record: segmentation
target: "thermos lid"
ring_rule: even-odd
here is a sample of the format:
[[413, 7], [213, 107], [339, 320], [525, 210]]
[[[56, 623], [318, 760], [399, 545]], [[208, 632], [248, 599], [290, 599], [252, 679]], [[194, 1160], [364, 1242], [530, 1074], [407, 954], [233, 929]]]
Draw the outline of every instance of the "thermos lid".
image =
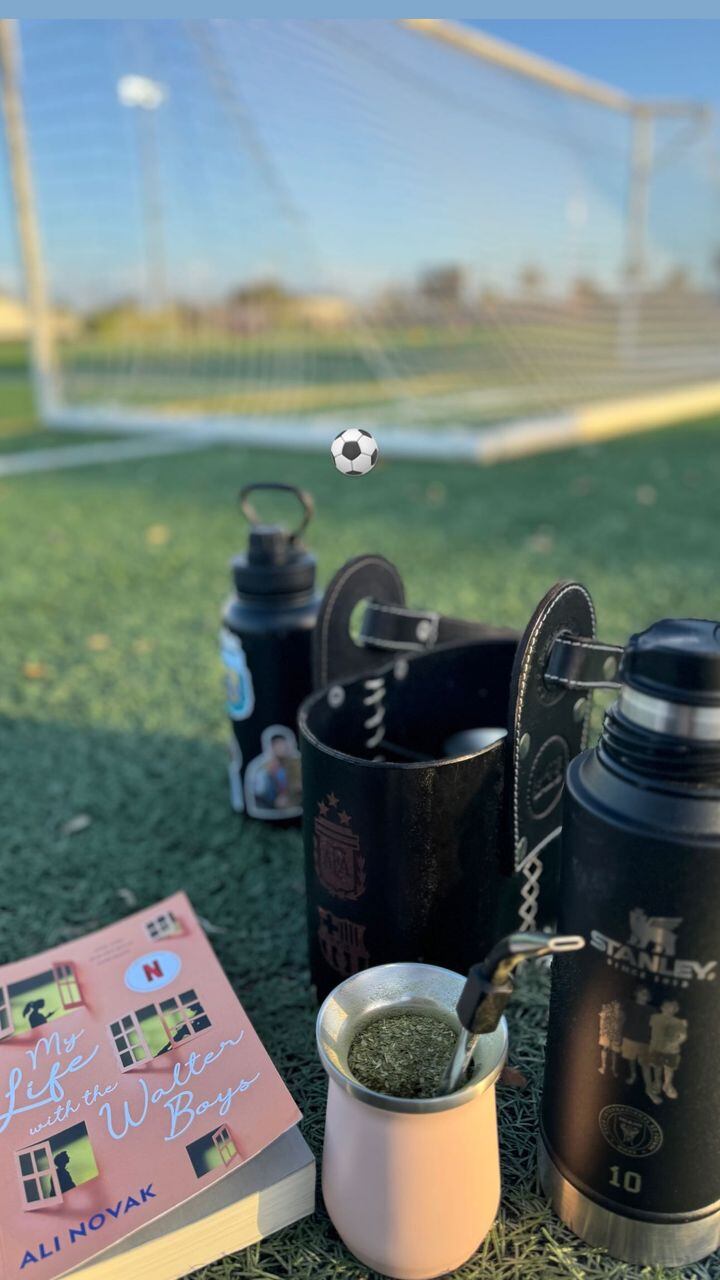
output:
[[720, 623], [695, 619], [666, 619], [631, 637], [623, 656], [620, 668], [620, 678], [624, 686], [650, 698], [693, 706], [720, 707]]
[[[256, 596], [288, 595], [305, 593], [312, 590], [315, 582], [316, 559], [299, 540], [315, 509], [309, 493], [293, 486], [279, 483], [259, 482], [244, 487], [240, 492], [240, 506], [251, 526], [247, 551], [232, 559], [232, 571], [237, 591], [241, 594]], [[260, 489], [289, 492], [297, 498], [303, 509], [303, 518], [297, 529], [289, 531], [280, 525], [263, 523], [249, 500], [249, 493]]]

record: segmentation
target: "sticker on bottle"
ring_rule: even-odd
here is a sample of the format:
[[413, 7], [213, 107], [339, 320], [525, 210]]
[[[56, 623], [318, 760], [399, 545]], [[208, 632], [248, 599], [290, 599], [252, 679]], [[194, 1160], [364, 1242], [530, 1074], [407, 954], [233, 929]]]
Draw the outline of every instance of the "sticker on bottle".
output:
[[245, 801], [247, 813], [254, 817], [269, 820], [298, 817], [302, 812], [302, 791], [300, 754], [294, 732], [284, 725], [271, 725], [264, 730], [261, 736], [262, 753], [249, 763], [245, 777]]
[[233, 733], [230, 739], [229, 746], [228, 775], [231, 807], [235, 813], [243, 813], [245, 808], [242, 780], [242, 769], [243, 759], [242, 752]]
[[225, 671], [226, 699], [226, 710], [231, 719], [239, 721], [247, 719], [252, 715], [255, 705], [253, 682], [242, 643], [238, 636], [223, 626], [220, 631], [220, 652]]

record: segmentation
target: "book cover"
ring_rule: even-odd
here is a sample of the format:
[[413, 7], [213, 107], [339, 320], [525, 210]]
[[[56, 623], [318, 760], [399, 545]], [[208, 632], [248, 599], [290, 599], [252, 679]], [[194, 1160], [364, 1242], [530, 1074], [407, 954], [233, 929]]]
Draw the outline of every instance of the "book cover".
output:
[[181, 893], [105, 929], [0, 969], [0, 1245], [5, 1279], [54, 1280], [205, 1189], [262, 1150], [302, 1118], [233, 991], [185, 895]]

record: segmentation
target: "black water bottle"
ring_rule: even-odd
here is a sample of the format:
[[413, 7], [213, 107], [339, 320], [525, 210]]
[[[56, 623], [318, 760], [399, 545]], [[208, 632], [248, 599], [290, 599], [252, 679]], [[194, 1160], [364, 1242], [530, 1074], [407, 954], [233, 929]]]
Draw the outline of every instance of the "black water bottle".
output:
[[[311, 688], [311, 639], [321, 598], [315, 591], [316, 560], [299, 540], [314, 511], [311, 495], [293, 486], [276, 483], [258, 483], [245, 486], [240, 493], [241, 510], [251, 525], [247, 551], [231, 561], [235, 590], [225, 605], [220, 634], [220, 649], [226, 677], [226, 708], [231, 724], [229, 775], [232, 807], [253, 817], [274, 822], [297, 819], [302, 811], [300, 760], [297, 738], [297, 710]], [[303, 519], [293, 533], [278, 525], [262, 523], [250, 501], [250, 493], [260, 490], [290, 492], [303, 507]]]
[[560, 930], [586, 936], [586, 949], [559, 959], [554, 966], [541, 1126], [540, 1176], [559, 1216], [583, 1239], [628, 1262], [683, 1266], [704, 1257], [720, 1245], [720, 676], [720, 624], [695, 620], [666, 620], [631, 638], [621, 664], [619, 697], [607, 714], [599, 746], [570, 763], [564, 802]]

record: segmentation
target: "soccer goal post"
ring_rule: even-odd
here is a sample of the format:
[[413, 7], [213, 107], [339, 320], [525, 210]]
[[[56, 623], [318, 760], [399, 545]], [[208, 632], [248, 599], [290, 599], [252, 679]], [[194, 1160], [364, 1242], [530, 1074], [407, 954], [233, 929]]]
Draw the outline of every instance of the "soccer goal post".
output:
[[38, 408], [45, 423], [59, 428], [182, 433], [296, 448], [323, 447], [345, 425], [366, 426], [386, 453], [489, 459], [635, 430], [720, 410], [720, 236], [716, 228], [720, 171], [713, 120], [702, 103], [644, 102], [491, 37], [478, 28], [436, 19], [21, 20], [0, 22], [0, 84], [12, 196], [29, 313]]

